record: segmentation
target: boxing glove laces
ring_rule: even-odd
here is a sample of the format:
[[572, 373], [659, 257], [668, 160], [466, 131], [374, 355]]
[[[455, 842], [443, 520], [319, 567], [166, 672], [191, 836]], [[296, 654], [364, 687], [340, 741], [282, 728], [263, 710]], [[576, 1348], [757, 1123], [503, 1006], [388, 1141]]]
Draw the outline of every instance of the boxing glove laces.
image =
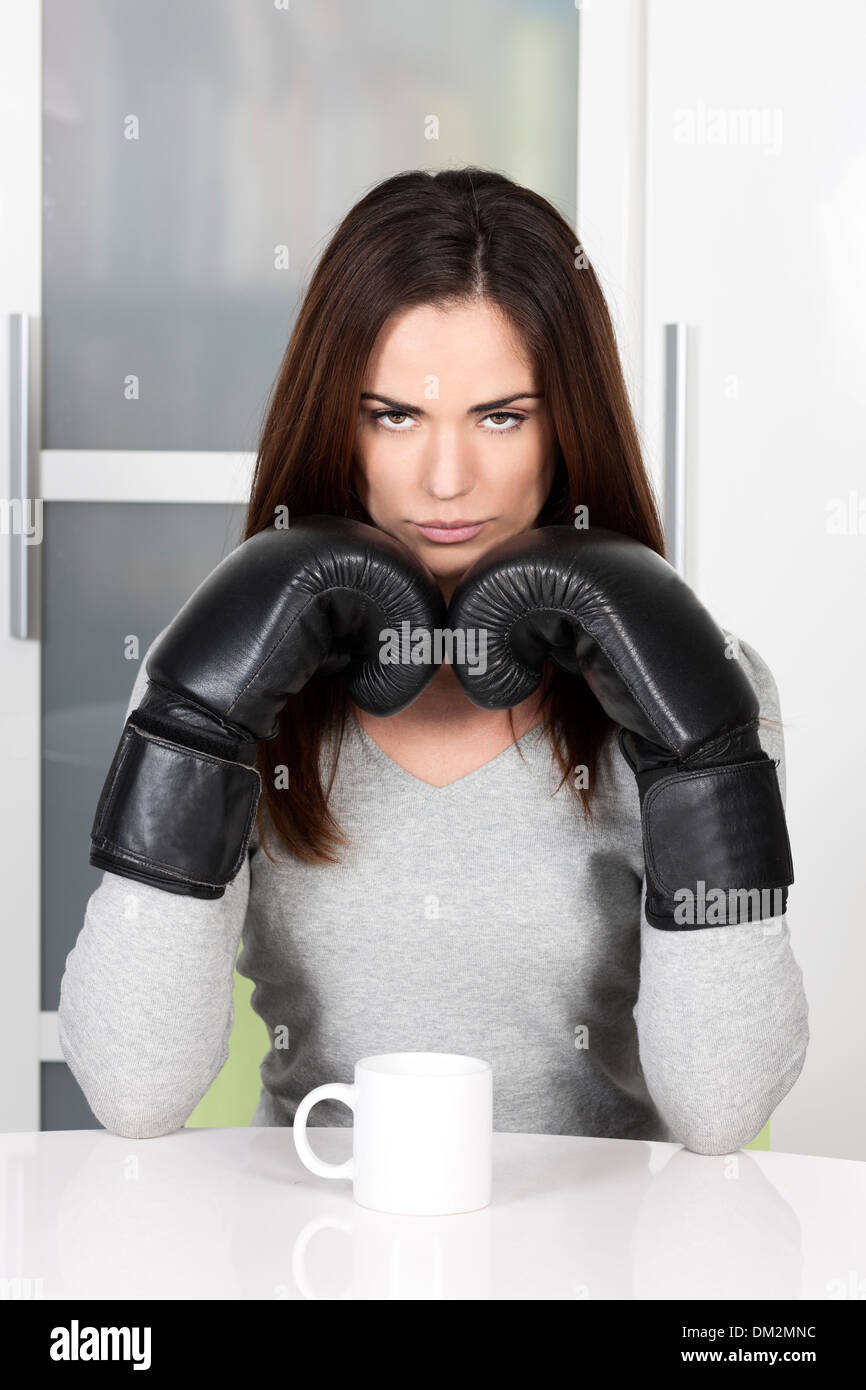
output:
[[667, 561], [637, 540], [607, 529], [552, 526], [514, 536], [483, 555], [464, 576], [452, 598], [447, 619], [450, 629], [486, 629], [487, 663], [484, 672], [455, 661], [455, 673], [472, 702], [489, 709], [510, 708], [526, 698], [538, 687], [546, 660], [585, 681], [606, 713], [619, 726], [618, 745], [635, 775], [638, 788], [646, 879], [645, 917], [656, 928], [674, 930], [745, 922], [783, 915], [794, 878], [789, 840], [775, 763], [759, 745], [757, 696], [739, 660], [728, 655], [730, 643], [691, 589]]
[[387, 716], [407, 706], [431, 680], [436, 666], [380, 661], [381, 632], [408, 622], [417, 630], [443, 626], [443, 598], [426, 566], [400, 542], [368, 524], [320, 515], [300, 519], [284, 529], [268, 528], [242, 543], [199, 585], [155, 645], [147, 662], [148, 685], [141, 701], [126, 722], [97, 806], [91, 832], [90, 864], [171, 892], [206, 899], [221, 897], [243, 863], [261, 790], [261, 777], [254, 765], [257, 741], [275, 737], [287, 698], [300, 690], [314, 674], [343, 672], [349, 694], [365, 712]]

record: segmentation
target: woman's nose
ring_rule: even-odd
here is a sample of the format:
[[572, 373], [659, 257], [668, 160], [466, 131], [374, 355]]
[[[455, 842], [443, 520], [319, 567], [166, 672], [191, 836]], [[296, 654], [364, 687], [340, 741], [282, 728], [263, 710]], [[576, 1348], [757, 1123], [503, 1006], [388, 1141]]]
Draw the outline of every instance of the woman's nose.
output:
[[475, 469], [470, 450], [444, 431], [431, 445], [429, 457], [425, 461], [423, 484], [425, 490], [433, 496], [443, 500], [464, 495], [472, 489], [475, 479]]

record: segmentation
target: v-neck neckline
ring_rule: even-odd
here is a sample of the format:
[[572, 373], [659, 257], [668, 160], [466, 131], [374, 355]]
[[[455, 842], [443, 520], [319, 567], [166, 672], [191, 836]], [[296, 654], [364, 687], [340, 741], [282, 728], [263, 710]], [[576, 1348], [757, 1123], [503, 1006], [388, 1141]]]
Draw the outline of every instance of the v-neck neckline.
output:
[[368, 756], [396, 781], [414, 788], [423, 794], [438, 795], [462, 788], [473, 779], [478, 778], [492, 769], [527, 740], [541, 735], [542, 723], [536, 725], [480, 766], [443, 785], [432, 784], [410, 772], [385, 752], [363, 727], [350, 708], [349, 717], [354, 731], [360, 738], [361, 744]]

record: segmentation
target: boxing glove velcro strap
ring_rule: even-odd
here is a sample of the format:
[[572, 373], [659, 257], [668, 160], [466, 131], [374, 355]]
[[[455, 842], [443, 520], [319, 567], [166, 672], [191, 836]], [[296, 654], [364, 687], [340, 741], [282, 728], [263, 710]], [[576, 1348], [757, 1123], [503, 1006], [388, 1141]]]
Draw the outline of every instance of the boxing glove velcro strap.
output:
[[678, 772], [664, 777], [656, 771], [638, 777], [647, 883], [646, 914], [652, 925], [671, 930], [745, 922], [781, 915], [786, 910], [787, 888], [794, 881], [791, 851], [774, 761], [765, 756], [760, 760]]
[[226, 886], [238, 873], [246, 851], [262, 786], [258, 770], [200, 750], [183, 747], [127, 722], [99, 799], [91, 832], [90, 864], [180, 894], [209, 899], [222, 897]]

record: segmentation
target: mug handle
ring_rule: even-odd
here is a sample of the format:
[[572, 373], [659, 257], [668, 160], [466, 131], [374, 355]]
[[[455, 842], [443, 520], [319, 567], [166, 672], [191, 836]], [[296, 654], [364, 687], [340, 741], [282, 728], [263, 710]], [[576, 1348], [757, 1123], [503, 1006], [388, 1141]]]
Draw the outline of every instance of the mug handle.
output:
[[318, 1101], [328, 1098], [337, 1099], [351, 1108], [354, 1115], [356, 1091], [355, 1084], [329, 1083], [310, 1090], [297, 1107], [292, 1126], [295, 1146], [300, 1160], [312, 1172], [322, 1177], [354, 1179], [354, 1155], [339, 1164], [324, 1161], [315, 1154], [310, 1145], [306, 1130], [306, 1123], [309, 1112]]

